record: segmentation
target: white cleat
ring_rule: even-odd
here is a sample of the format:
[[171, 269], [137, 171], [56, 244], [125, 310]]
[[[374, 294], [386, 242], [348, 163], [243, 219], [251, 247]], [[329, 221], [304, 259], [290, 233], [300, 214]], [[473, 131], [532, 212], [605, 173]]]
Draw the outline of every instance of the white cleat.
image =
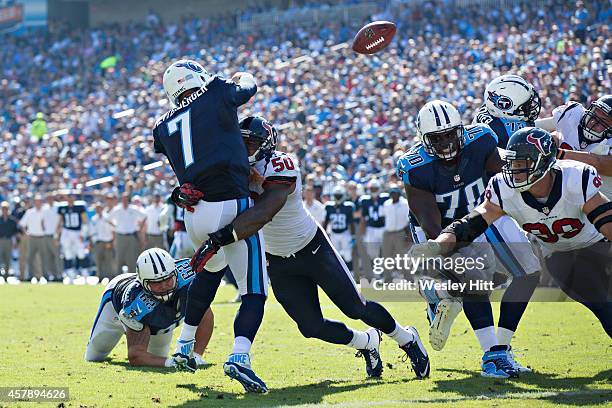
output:
[[41, 285], [46, 285], [48, 282], [46, 278], [45, 277], [41, 277], [38, 283]]
[[0, 276], [0, 285], [4, 285], [6, 282], [5, 278], [2, 276]]
[[511, 346], [508, 346], [508, 350], [507, 355], [508, 353], [508, 358], [507, 358], [509, 362], [513, 367], [514, 369], [520, 373], [527, 372], [532, 372], [532, 368], [525, 367], [523, 366], [514, 359], [515, 355], [513, 350]]
[[430, 344], [434, 350], [439, 351], [443, 349], [450, 334], [451, 329], [455, 319], [462, 309], [462, 302], [455, 298], [448, 298], [440, 300], [437, 306], [435, 312], [434, 318], [431, 323], [429, 333]]
[[109, 281], [110, 282], [109, 278], [106, 277], [104, 278], [100, 281], [100, 284], [104, 286], [108, 285]]
[[99, 282], [99, 278], [96, 276], [88, 276], [85, 278], [87, 284], [93, 286], [98, 284]]
[[64, 277], [62, 282], [63, 282], [64, 285], [68, 285], [72, 284], [72, 279], [70, 277], [66, 276], [67, 277]]
[[36, 277], [32, 277], [34, 278], [31, 278], [30, 283], [32, 284], [36, 284], [38, 283], [38, 279]]
[[13, 276], [9, 276], [6, 280], [6, 283], [10, 285], [18, 285], [22, 282], [19, 279]]

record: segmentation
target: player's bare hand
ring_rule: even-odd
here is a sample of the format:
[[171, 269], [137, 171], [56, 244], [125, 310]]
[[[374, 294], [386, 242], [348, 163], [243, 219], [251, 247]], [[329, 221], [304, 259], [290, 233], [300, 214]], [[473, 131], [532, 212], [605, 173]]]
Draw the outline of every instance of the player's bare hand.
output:
[[249, 181], [250, 183], [254, 183], [258, 185], [262, 185], [265, 180], [265, 179], [255, 168], [251, 167]]

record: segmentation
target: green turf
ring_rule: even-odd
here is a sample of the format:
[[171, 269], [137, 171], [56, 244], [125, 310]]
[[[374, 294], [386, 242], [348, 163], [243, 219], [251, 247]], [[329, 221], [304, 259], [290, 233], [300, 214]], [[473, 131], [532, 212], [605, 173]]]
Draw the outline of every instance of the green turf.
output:
[[[362, 359], [356, 359], [351, 349], [325, 344], [315, 339], [304, 339], [274, 299], [268, 302], [264, 321], [253, 349], [252, 362], [257, 373], [267, 382], [270, 392], [265, 395], [245, 395], [241, 386], [223, 375], [221, 366], [230, 350], [232, 338], [232, 319], [238, 306], [227, 301], [235, 295], [232, 288], [222, 287], [215, 305], [215, 330], [206, 359], [214, 365], [194, 374], [180, 373], [169, 370], [131, 368], [127, 363], [125, 340], [121, 341], [106, 363], [85, 363], [83, 356], [93, 319], [99, 304], [102, 287], [82, 287], [55, 285], [40, 286], [0, 286], [0, 309], [2, 318], [0, 352], [0, 386], [68, 386], [71, 398], [66, 407], [212, 407], [293, 406], [324, 404], [352, 407], [424, 405], [431, 406], [453, 405], [486, 407], [509, 406], [612, 405], [612, 345], [599, 324], [582, 306], [571, 303], [532, 303], [528, 308], [514, 343], [521, 362], [535, 368], [535, 373], [522, 375], [520, 379], [505, 381], [480, 378], [478, 364], [481, 354], [476, 340], [463, 315], [458, 318], [451, 338], [442, 352], [430, 352], [432, 367], [431, 379], [416, 381], [395, 343], [386, 337], [380, 351], [386, 365], [382, 380], [367, 381]], [[422, 303], [407, 302], [385, 304], [402, 324], [415, 324], [426, 342], [427, 327]], [[324, 315], [341, 320], [341, 315], [323, 295]], [[10, 404], [0, 401], [0, 406], [34, 407], [33, 403]], [[360, 322], [350, 322], [355, 328], [365, 328]], [[58, 407], [56, 403], [43, 405]]]

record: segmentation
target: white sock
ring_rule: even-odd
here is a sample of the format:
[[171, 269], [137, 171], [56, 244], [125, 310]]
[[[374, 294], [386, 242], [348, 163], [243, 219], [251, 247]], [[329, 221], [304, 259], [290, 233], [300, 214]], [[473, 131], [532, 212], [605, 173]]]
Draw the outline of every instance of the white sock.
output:
[[396, 327], [391, 333], [387, 334], [388, 336], [397, 342], [399, 346], [403, 346], [410, 342], [414, 340], [414, 337], [412, 333], [408, 331], [403, 327], [396, 322]]
[[195, 334], [198, 326], [193, 326], [188, 324], [184, 324], [182, 329], [178, 340], [184, 342], [186, 342], [191, 341], [195, 339]]
[[247, 338], [243, 336], [239, 336], [235, 338], [233, 347], [232, 352], [232, 354], [240, 354], [249, 353], [252, 344], [250, 340]]
[[358, 349], [365, 349], [368, 345], [369, 339], [369, 335], [365, 332], [354, 330], [352, 330], [353, 334], [353, 338], [352, 339], [348, 344], [348, 346]]
[[494, 326], [490, 326], [480, 329], [474, 331], [474, 332], [480, 344], [482, 351], [485, 352], [489, 351], [490, 348], [496, 345], [498, 345], [498, 341], [496, 335]]
[[500, 345], [510, 345], [512, 339], [515, 332], [502, 327], [498, 327], [497, 332], [497, 338]]

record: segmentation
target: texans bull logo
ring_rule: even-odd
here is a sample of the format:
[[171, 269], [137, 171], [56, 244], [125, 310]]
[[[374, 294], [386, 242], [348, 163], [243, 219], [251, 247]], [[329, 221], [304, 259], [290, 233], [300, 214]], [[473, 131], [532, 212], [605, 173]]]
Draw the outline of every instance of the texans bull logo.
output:
[[511, 99], [509, 97], [502, 95], [500, 95], [494, 92], [489, 92], [489, 99], [493, 102], [496, 107], [500, 109], [505, 111], [510, 109], [513, 107], [513, 103]]
[[538, 150], [541, 154], [546, 155], [550, 154], [551, 150], [551, 143], [552, 143], [551, 139], [544, 136], [537, 137], [532, 134], [529, 134], [526, 139], [527, 142], [534, 145]]

